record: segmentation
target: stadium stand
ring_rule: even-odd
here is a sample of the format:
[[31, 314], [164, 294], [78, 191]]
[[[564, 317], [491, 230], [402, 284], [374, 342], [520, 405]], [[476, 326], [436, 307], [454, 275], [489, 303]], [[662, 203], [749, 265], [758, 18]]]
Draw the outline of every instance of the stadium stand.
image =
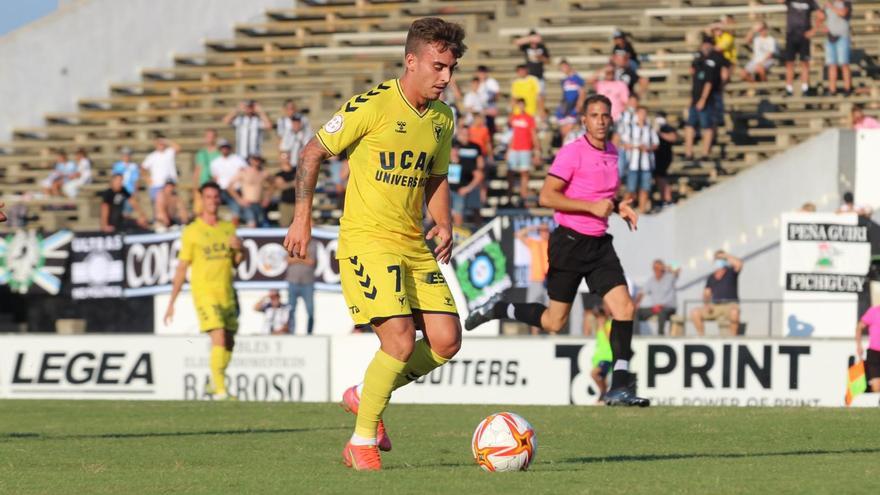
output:
[[[784, 39], [785, 11], [778, 3], [736, 0], [597, 0], [525, 0], [506, 2], [479, 0], [421, 1], [360, 1], [299, 3], [295, 8], [267, 11], [262, 21], [236, 24], [234, 38], [204, 41], [204, 52], [174, 55], [173, 68], [143, 69], [140, 83], [111, 84], [106, 97], [81, 99], [76, 112], [46, 114], [44, 126], [16, 129], [11, 141], [0, 144], [0, 194], [8, 204], [26, 203], [31, 224], [51, 230], [61, 225], [84, 229], [97, 228], [97, 192], [107, 187], [109, 170], [121, 147], [131, 147], [138, 162], [151, 150], [154, 135], [163, 134], [183, 146], [177, 161], [184, 184], [189, 184], [192, 159], [205, 129], [218, 128], [222, 137], [233, 139], [233, 130], [221, 127], [221, 117], [244, 98], [258, 100], [274, 120], [284, 100], [292, 98], [309, 113], [313, 126], [319, 125], [349, 97], [401, 72], [404, 31], [413, 19], [433, 14], [463, 24], [468, 32], [469, 52], [462, 61], [458, 82], [463, 88], [478, 65], [489, 65], [502, 90], [499, 107], [503, 124], [515, 67], [523, 56], [512, 40], [534, 28], [540, 32], [553, 57], [547, 73], [547, 109], [553, 109], [560, 98], [558, 60], [565, 58], [584, 76], [606, 65], [612, 30], [624, 29], [640, 53], [640, 74], [651, 80], [641, 101], [652, 111], [665, 110], [674, 126], [681, 124], [690, 101], [689, 66], [703, 28], [722, 14], [734, 14], [740, 65], [749, 59], [751, 49], [742, 42], [753, 22], [764, 19], [775, 38]], [[829, 96], [821, 90], [814, 96], [783, 96], [783, 69], [773, 68], [769, 80], [757, 87], [734, 76], [725, 91], [725, 126], [708, 161], [687, 167], [679, 145], [671, 169], [674, 196], [678, 201], [830, 127], [847, 125], [852, 104], [863, 104], [870, 115], [878, 115], [880, 60], [880, 2], [858, 2], [853, 5], [853, 96]], [[70, 150], [84, 146], [92, 157], [94, 179], [75, 200], [40, 197], [40, 182], [49, 172], [54, 149]], [[495, 176], [489, 178], [490, 194], [482, 212], [487, 217], [511, 205], [505, 166], [501, 159]], [[333, 224], [340, 214], [336, 200], [325, 194], [319, 196], [316, 218]], [[815, 85], [823, 79], [824, 35], [812, 40], [814, 57], [810, 75]], [[273, 135], [263, 147], [272, 173], [275, 169], [276, 139]], [[545, 170], [535, 170], [529, 188], [538, 190]], [[542, 132], [542, 138], [549, 144], [550, 132]]]

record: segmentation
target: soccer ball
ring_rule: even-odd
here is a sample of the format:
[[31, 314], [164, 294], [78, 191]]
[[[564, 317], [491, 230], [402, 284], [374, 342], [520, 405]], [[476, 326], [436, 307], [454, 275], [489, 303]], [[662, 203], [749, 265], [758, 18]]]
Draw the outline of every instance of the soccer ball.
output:
[[517, 414], [509, 412], [500, 412], [489, 416], [479, 423], [474, 433], [472, 441], [472, 453], [477, 463], [483, 470], [493, 472], [497, 471], [501, 472], [526, 470], [534, 459], [537, 449], [537, 441], [535, 432], [530, 423]]

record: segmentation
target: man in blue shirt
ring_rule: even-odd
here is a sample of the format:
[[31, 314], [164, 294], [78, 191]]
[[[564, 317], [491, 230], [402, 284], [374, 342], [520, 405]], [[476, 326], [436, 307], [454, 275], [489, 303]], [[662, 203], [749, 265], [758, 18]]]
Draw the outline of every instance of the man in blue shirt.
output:
[[122, 159], [113, 164], [111, 175], [121, 175], [123, 178], [123, 188], [131, 195], [136, 194], [138, 182], [140, 177], [140, 166], [131, 160], [132, 151], [129, 147], [125, 147], [120, 150]]
[[572, 127], [578, 123], [578, 109], [581, 108], [586, 95], [584, 78], [578, 75], [567, 61], [564, 58], [559, 65], [561, 71], [565, 77], [561, 80], [562, 90], [562, 99], [556, 113], [560, 128], [560, 132], [563, 138], [571, 131]]

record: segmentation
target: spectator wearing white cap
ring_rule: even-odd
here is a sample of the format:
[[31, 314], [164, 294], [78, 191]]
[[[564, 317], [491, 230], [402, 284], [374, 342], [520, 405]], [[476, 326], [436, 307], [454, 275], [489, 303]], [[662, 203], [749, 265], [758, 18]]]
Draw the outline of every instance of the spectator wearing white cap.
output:
[[212, 160], [210, 165], [212, 179], [221, 187], [221, 199], [231, 210], [233, 217], [233, 223], [237, 226], [242, 213], [240, 206], [236, 198], [231, 195], [228, 190], [239, 171], [248, 166], [243, 158], [233, 153], [231, 143], [224, 139], [220, 139], [217, 144], [220, 151], [220, 155]]

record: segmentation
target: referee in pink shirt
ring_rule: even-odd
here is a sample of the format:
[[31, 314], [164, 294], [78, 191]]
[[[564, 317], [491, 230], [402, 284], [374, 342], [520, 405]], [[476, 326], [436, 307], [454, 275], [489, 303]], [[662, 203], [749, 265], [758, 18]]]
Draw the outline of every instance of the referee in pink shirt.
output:
[[547, 289], [550, 302], [548, 307], [538, 303], [510, 303], [503, 301], [491, 301], [471, 313], [464, 325], [468, 331], [492, 319], [512, 319], [556, 333], [565, 325], [581, 280], [585, 278], [590, 291], [601, 296], [610, 309], [612, 320], [611, 344], [614, 357], [612, 386], [605, 398], [606, 404], [613, 406], [649, 406], [649, 400], [636, 396], [630, 385], [629, 361], [633, 355], [631, 346], [635, 306], [628, 292], [623, 269], [613, 247], [612, 236], [607, 233], [609, 215], [616, 212], [633, 229], [637, 227], [638, 215], [630, 206], [630, 200], [620, 201], [616, 199], [619, 183], [617, 150], [608, 140], [612, 124], [610, 99], [602, 95], [592, 95], [585, 100], [582, 121], [587, 131], [585, 136], [561, 148], [550, 169], [540, 194], [540, 205], [555, 209], [554, 218], [559, 225], [551, 235], [548, 248], [549, 268], [547, 275]]

